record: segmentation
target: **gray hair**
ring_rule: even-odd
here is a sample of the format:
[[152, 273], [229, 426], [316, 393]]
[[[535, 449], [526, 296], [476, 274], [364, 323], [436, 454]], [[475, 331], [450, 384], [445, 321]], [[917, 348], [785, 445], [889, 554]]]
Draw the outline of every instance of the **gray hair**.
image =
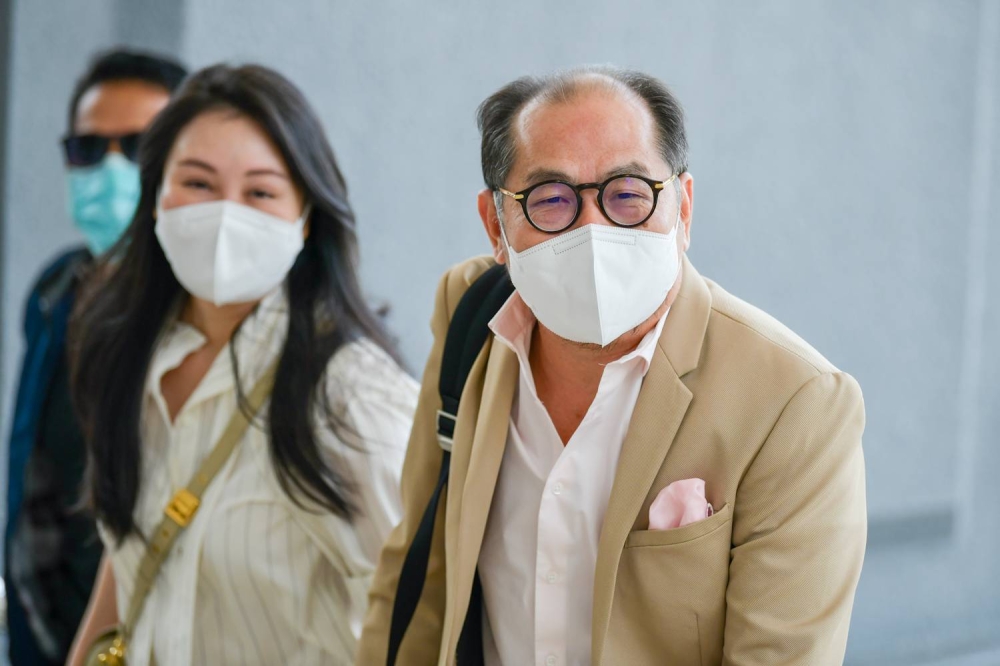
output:
[[526, 105], [538, 99], [550, 102], [566, 102], [577, 94], [584, 85], [590, 83], [609, 86], [635, 95], [645, 103], [656, 124], [661, 155], [676, 175], [687, 171], [687, 145], [682, 108], [665, 84], [654, 77], [643, 73], [606, 66], [586, 66], [542, 77], [522, 77], [508, 84], [488, 97], [478, 108], [477, 121], [482, 138], [481, 155], [483, 175], [486, 186], [495, 192], [505, 183], [516, 157], [516, 139], [513, 122]]

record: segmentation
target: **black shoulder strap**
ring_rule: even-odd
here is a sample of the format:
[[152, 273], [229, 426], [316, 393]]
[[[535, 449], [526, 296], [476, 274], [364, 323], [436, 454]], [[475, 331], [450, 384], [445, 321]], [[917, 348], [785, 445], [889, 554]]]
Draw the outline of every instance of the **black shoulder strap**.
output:
[[433, 537], [435, 517], [448, 479], [451, 452], [460, 399], [469, 373], [489, 334], [489, 322], [514, 290], [505, 267], [501, 265], [495, 265], [482, 274], [463, 295], [452, 317], [446, 337], [442, 360], [439, 389], [443, 408], [437, 413], [438, 440], [443, 450], [442, 463], [437, 484], [425, 510], [412, 543], [403, 562], [391, 620], [387, 661], [388, 666], [394, 666], [400, 645], [418, 604], [424, 586]]

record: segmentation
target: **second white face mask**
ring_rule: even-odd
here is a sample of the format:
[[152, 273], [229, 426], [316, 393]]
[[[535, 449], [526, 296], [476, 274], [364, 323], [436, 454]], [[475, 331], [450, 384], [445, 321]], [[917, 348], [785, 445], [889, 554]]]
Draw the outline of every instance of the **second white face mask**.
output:
[[503, 235], [508, 254], [510, 278], [521, 297], [543, 325], [564, 339], [605, 346], [649, 318], [663, 302], [677, 279], [680, 269], [677, 235], [681, 224], [679, 218], [672, 231], [666, 234], [634, 229], [589, 224], [519, 253], [513, 251]]
[[183, 206], [165, 210], [158, 205], [155, 233], [177, 279], [189, 293], [218, 305], [258, 300], [278, 286], [284, 279], [304, 246], [303, 229], [309, 210], [308, 205], [301, 217], [293, 223], [232, 201], [222, 200]]

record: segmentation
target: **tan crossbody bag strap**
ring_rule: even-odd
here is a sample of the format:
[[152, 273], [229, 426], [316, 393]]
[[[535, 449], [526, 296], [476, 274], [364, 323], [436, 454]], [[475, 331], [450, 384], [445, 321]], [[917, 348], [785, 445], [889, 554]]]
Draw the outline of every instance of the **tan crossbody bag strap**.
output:
[[[145, 602], [163, 562], [180, 533], [189, 525], [198, 509], [202, 495], [226, 462], [248, 428], [249, 422], [244, 410], [237, 408], [215, 446], [186, 487], [177, 492], [164, 510], [165, 516], [158, 526], [149, 543], [139, 568], [127, 615], [121, 626], [121, 632], [126, 641], [130, 638], [142, 611]], [[252, 418], [256, 416], [271, 392], [277, 365], [276, 360], [258, 381], [247, 398], [247, 410]]]

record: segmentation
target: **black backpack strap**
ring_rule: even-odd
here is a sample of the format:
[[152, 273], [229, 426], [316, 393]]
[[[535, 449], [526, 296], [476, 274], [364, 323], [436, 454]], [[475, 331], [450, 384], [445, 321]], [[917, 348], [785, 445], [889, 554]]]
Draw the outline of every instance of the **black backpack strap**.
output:
[[485, 666], [482, 626], [483, 596], [481, 581], [477, 568], [474, 580], [466, 616], [457, 646], [456, 655], [456, 666]]
[[488, 323], [514, 291], [506, 269], [503, 265], [495, 265], [482, 274], [463, 295], [452, 317], [446, 337], [441, 366], [439, 389], [443, 407], [437, 414], [438, 440], [443, 451], [441, 468], [436, 486], [426, 508], [402, 566], [391, 620], [387, 661], [387, 666], [394, 666], [402, 640], [414, 614], [423, 590], [432, 543], [435, 519], [449, 475], [450, 459], [460, 399], [469, 373], [490, 333]]

